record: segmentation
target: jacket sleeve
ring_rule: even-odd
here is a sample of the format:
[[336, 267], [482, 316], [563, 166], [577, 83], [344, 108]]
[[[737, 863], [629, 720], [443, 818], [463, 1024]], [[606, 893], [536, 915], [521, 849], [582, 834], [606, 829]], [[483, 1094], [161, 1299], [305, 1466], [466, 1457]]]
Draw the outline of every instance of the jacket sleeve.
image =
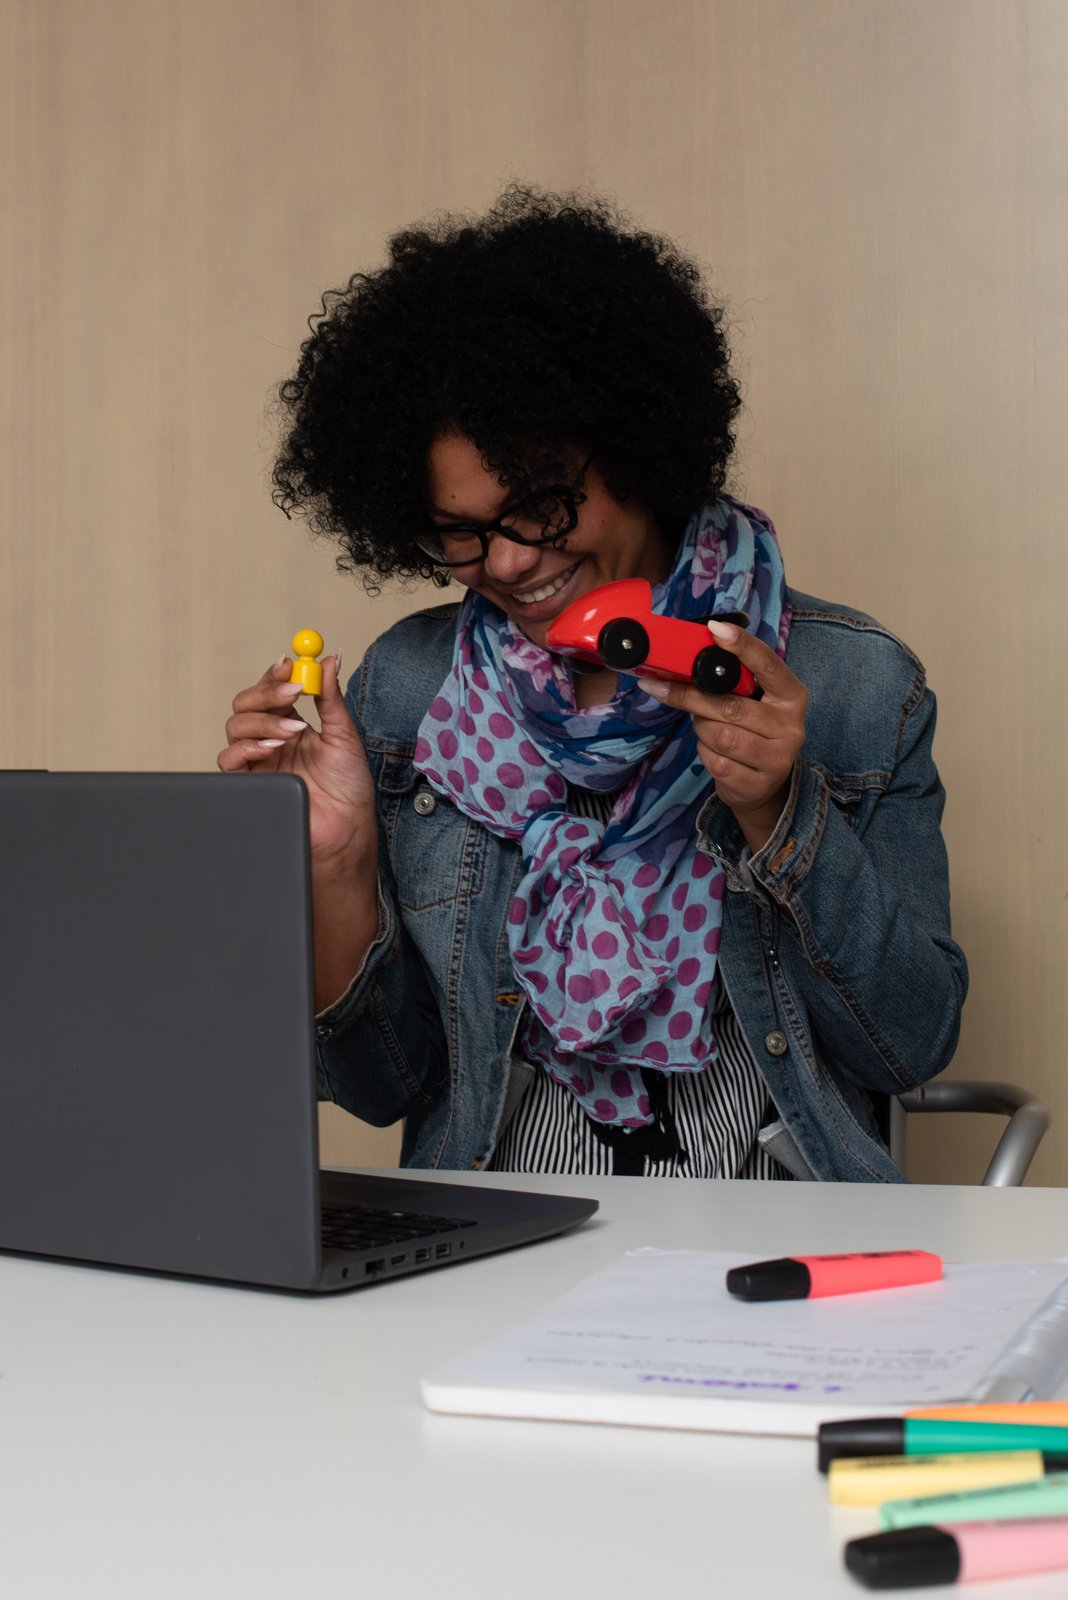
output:
[[[376, 938], [346, 993], [315, 1020], [321, 1087], [340, 1106], [373, 1125], [386, 1126], [435, 1101], [448, 1072], [445, 1032], [423, 963], [404, 927], [397, 900], [386, 842], [382, 797], [379, 790], [379, 920]], [[361, 737], [364, 733], [357, 715], [361, 667], [351, 680], [346, 700]], [[368, 752], [373, 772], [377, 769], [373, 751]]]
[[[947, 1066], [956, 1047], [967, 982], [966, 959], [950, 933], [948, 863], [940, 826], [945, 794], [932, 758], [935, 698], [922, 683], [901, 718], [891, 770], [867, 773], [842, 781], [817, 761], [802, 756], [795, 768], [787, 804], [769, 841], [736, 867], [750, 892], [766, 896], [777, 916], [783, 956], [790, 949], [789, 978], [834, 1071], [870, 1090], [893, 1095], [924, 1082]], [[721, 804], [711, 808], [709, 835], [724, 848], [737, 826]]]

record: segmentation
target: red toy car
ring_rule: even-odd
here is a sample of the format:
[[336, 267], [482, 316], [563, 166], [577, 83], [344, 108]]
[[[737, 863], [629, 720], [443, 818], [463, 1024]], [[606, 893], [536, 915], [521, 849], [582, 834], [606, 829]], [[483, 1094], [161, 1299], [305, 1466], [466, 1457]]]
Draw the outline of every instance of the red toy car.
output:
[[550, 625], [546, 633], [549, 647], [560, 654], [574, 655], [620, 671], [671, 681], [695, 683], [705, 693], [757, 697], [760, 693], [752, 673], [732, 654], [713, 642], [705, 624], [667, 617], [653, 613], [651, 585], [644, 579], [632, 579], [610, 583], [594, 589], [567, 607]]

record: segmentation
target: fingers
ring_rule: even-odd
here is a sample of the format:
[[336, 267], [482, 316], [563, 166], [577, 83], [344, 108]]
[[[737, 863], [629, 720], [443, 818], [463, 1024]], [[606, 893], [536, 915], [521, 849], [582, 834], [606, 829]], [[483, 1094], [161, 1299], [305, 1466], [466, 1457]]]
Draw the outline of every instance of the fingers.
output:
[[341, 668], [341, 652], [339, 648], [335, 654], [325, 657], [322, 662], [323, 676], [321, 693], [316, 697], [316, 706], [319, 716], [323, 735], [328, 736], [337, 734], [348, 735], [352, 734], [352, 726], [341, 688], [340, 676]]
[[749, 744], [743, 735], [760, 740], [776, 739], [803, 727], [807, 693], [795, 678], [800, 694], [795, 700], [768, 696], [759, 699], [732, 695], [709, 695], [693, 684], [650, 679], [639, 677], [637, 685], [653, 698], [689, 714], [696, 722], [719, 726], [724, 732], [726, 747]]
[[766, 698], [792, 701], [799, 696], [806, 698], [803, 686], [779, 655], [762, 641], [744, 629], [712, 618], [708, 624], [709, 631], [718, 644], [736, 656], [752, 673]]
[[301, 693], [300, 685], [290, 682], [291, 662], [283, 656], [269, 668], [255, 684], [239, 692], [234, 698], [232, 706], [234, 712], [275, 710], [294, 705]]
[[786, 664], [769, 647], [736, 626], [717, 622], [708, 624], [717, 642], [745, 663], [764, 692], [759, 699], [732, 695], [710, 696], [692, 684], [639, 679], [639, 686], [653, 697], [691, 715], [701, 761], [716, 783], [718, 795], [737, 815], [743, 810], [768, 807], [781, 799], [804, 741], [807, 690]]
[[254, 766], [279, 765], [277, 752], [299, 739], [308, 731], [308, 725], [296, 711], [296, 704], [301, 692], [300, 685], [289, 681], [291, 663], [283, 656], [267, 670], [256, 684], [238, 693], [233, 699], [233, 714], [226, 723], [227, 747], [216, 756], [220, 771], [250, 770]]
[[217, 766], [221, 772], [231, 772], [250, 771], [256, 765], [265, 766], [270, 765], [278, 750], [286, 745], [284, 739], [265, 739], [263, 740], [239, 740], [227, 746], [217, 754]]
[[708, 718], [728, 724], [742, 724], [767, 737], [773, 737], [783, 726], [803, 724], [808, 698], [806, 688], [776, 652], [742, 628], [713, 619], [707, 625], [716, 642], [749, 668], [762, 692], [760, 697], [706, 694], [694, 684], [639, 678], [639, 685], [650, 695], [694, 716]]
[[[289, 679], [293, 662], [284, 655], [274, 662], [254, 685], [240, 691], [232, 701], [233, 713], [226, 724], [227, 747], [217, 755], [217, 764], [221, 771], [244, 771], [256, 767], [288, 765], [296, 745], [310, 730], [297, 707], [303, 690]], [[340, 680], [341, 650], [322, 660], [322, 687], [314, 702], [321, 723], [320, 734], [327, 742], [354, 741], [357, 737], [342, 694]]]

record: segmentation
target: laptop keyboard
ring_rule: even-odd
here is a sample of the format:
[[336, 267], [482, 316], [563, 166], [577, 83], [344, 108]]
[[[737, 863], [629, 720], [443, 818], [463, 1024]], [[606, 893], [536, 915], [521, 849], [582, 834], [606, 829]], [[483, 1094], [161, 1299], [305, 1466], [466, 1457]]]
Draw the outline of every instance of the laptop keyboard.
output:
[[321, 1215], [321, 1232], [323, 1245], [333, 1248], [357, 1250], [399, 1244], [458, 1231], [474, 1226], [474, 1220], [462, 1219], [391, 1210], [362, 1205], [337, 1206], [323, 1205]]

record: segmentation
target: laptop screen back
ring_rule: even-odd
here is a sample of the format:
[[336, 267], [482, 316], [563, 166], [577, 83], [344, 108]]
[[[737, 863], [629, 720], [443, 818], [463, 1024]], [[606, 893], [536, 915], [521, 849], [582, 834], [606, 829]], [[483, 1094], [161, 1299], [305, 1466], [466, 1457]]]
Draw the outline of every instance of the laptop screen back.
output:
[[282, 776], [0, 773], [0, 889], [4, 902], [0, 948], [0, 1247], [184, 1273], [295, 1286], [314, 1281], [318, 1270], [318, 1180], [306, 795], [298, 779]]

